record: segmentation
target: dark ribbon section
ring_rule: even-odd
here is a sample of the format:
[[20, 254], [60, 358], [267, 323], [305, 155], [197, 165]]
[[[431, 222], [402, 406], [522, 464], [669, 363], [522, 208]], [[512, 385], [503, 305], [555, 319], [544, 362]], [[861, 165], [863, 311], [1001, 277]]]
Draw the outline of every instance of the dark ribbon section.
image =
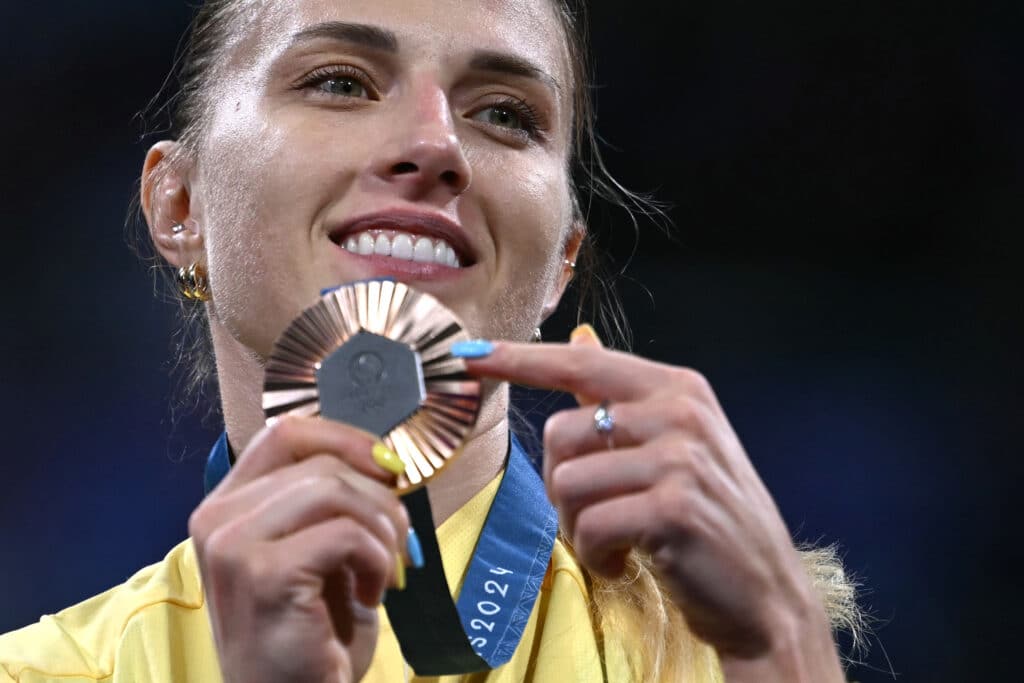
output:
[[[384, 605], [404, 656], [418, 676], [435, 676], [467, 673], [497, 668], [511, 659], [519, 643], [535, 603], [549, 563], [557, 530], [557, 514], [545, 495], [544, 485], [515, 436], [511, 439], [506, 470], [476, 546], [456, 607], [446, 580], [426, 488], [421, 488], [403, 497], [424, 552], [425, 566], [420, 570], [409, 569], [406, 591], [389, 591]], [[207, 493], [212, 490], [232, 465], [226, 434], [215, 443], [208, 460], [205, 480]]]

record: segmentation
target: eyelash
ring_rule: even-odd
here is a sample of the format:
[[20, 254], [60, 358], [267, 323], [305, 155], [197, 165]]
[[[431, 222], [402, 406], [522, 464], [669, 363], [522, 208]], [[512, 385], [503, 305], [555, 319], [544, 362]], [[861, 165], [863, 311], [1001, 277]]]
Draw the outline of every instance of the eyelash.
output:
[[300, 80], [295, 86], [297, 90], [315, 89], [317, 94], [331, 97], [336, 96], [324, 91], [319, 90], [319, 86], [333, 79], [350, 79], [360, 84], [365, 90], [369, 99], [377, 99], [377, 89], [373, 86], [372, 81], [364, 71], [348, 65], [333, 65], [318, 68], [311, 72]]
[[534, 106], [526, 101], [515, 97], [505, 97], [504, 99], [491, 103], [474, 113], [478, 113], [490, 108], [507, 109], [512, 111], [519, 117], [523, 127], [521, 130], [503, 129], [509, 134], [519, 137], [527, 137], [533, 140], [542, 140], [546, 132], [542, 118]]
[[[508, 109], [518, 116], [523, 127], [518, 130], [489, 125], [494, 128], [500, 128], [503, 134], [519, 138], [527, 138], [538, 142], [545, 138], [546, 130], [541, 116], [535, 107], [525, 100], [515, 97], [508, 96], [473, 112], [472, 116], [490, 108]], [[361, 70], [352, 66], [339, 64], [317, 68], [298, 81], [295, 87], [299, 90], [314, 89], [317, 95], [331, 97], [345, 97], [320, 90], [319, 86], [333, 79], [347, 78], [357, 82], [364, 88], [370, 100], [378, 99], [377, 90], [372, 84], [372, 80]]]

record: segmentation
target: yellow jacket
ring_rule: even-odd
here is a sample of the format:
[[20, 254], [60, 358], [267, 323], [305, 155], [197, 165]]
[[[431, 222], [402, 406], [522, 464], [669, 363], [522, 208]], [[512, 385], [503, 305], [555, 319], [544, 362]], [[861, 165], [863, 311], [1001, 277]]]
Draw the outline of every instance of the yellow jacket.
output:
[[[189, 682], [215, 683], [221, 676], [194, 548], [189, 540], [175, 547], [163, 561], [141, 570], [122, 585], [25, 628], [0, 637], [0, 681], [80, 683], [99, 681], [114, 683]], [[453, 683], [460, 681], [507, 683], [523, 681], [550, 681], [556, 683], [603, 680], [600, 654], [589, 614], [587, 589], [580, 567], [563, 545], [556, 541], [547, 576], [517, 651], [509, 663], [488, 673], [415, 679], [405, 664], [384, 610], [380, 609], [381, 631], [373, 662], [364, 682], [381, 683], [408, 680]], [[460, 587], [485, 519], [500, 482], [500, 475], [450, 518], [437, 531], [446, 576], [450, 586]], [[608, 679], [615, 682], [629, 679], [609, 669]]]

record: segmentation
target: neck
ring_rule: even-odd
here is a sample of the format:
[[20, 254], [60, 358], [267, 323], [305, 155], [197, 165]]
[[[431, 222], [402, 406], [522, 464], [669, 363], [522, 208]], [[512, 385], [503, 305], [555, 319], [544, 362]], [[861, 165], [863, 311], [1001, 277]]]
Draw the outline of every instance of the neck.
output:
[[[435, 526], [439, 525], [467, 502], [496, 476], [504, 464], [508, 441], [508, 392], [506, 386], [487, 388], [476, 428], [458, 457], [430, 482], [428, 489]], [[265, 426], [261, 402], [264, 369], [262, 360], [249, 349], [240, 343], [211, 316], [210, 325], [216, 356], [219, 387], [226, 430], [234, 452], [241, 458], [251, 439]]]

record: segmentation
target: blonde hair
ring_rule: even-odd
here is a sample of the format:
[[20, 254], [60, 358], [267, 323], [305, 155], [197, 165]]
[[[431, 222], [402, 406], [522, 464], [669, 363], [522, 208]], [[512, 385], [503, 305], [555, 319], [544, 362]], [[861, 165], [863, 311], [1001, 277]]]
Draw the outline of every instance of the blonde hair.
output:
[[[628, 670], [632, 681], [676, 683], [709, 683], [723, 681], [716, 651], [691, 632], [681, 611], [658, 580], [650, 557], [635, 550], [627, 555], [625, 573], [618, 579], [611, 580], [587, 573], [590, 586], [592, 621], [600, 639], [606, 667], [613, 663]], [[835, 546], [812, 548], [806, 547], [799, 549], [805, 570], [825, 608], [834, 631], [843, 630], [850, 634], [855, 650], [863, 645], [864, 620], [856, 600], [856, 584], [847, 577]], [[560, 540], [572, 552], [571, 541], [562, 534]]]

